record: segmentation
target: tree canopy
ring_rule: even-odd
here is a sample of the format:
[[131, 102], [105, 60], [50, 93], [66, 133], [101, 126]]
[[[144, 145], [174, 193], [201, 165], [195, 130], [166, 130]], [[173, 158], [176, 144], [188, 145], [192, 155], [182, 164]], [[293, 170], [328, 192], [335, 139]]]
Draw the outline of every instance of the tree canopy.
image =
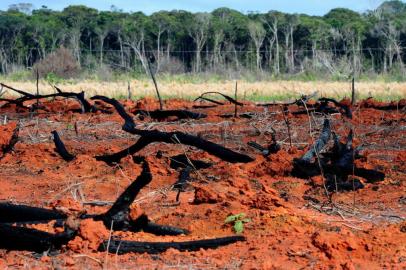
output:
[[333, 9], [324, 16], [311, 16], [304, 14], [288, 14], [276, 11], [244, 14], [229, 8], [219, 8], [209, 13], [195, 13], [179, 10], [157, 12], [148, 16], [141, 12], [125, 12], [114, 7], [109, 11], [101, 11], [81, 5], [71, 5], [60, 11], [55, 11], [43, 6], [38, 9], [32, 9], [32, 5], [22, 4], [11, 5], [7, 11], [0, 11], [0, 73], [11, 73], [17, 68], [29, 68], [60, 47], [68, 48], [76, 59], [80, 67], [89, 69], [107, 66], [113, 70], [147, 72], [147, 61], [153, 61], [159, 72], [200, 72], [225, 70], [229, 69], [259, 71], [275, 75], [287, 73], [291, 74], [309, 72], [339, 76], [347, 76], [351, 74], [400, 72], [405, 75], [406, 19], [406, 3], [395, 0], [385, 2], [376, 9], [362, 13], [342, 8]]

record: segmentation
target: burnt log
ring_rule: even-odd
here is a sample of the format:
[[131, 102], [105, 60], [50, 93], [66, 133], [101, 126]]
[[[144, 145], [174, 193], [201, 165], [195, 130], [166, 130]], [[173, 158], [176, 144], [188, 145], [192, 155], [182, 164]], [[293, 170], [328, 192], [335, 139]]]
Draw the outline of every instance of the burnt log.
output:
[[323, 124], [323, 128], [321, 133], [319, 137], [316, 141], [305, 154], [300, 159], [307, 162], [310, 162], [312, 158], [316, 156], [317, 157], [321, 150], [325, 147], [329, 140], [331, 136], [331, 132], [330, 123], [328, 119], [325, 119]]
[[319, 98], [318, 101], [319, 102], [326, 105], [323, 106], [327, 106], [328, 102], [330, 102], [334, 104], [334, 105], [342, 110], [341, 114], [342, 114], [347, 117], [347, 118], [352, 119], [352, 113], [351, 108], [347, 105], [340, 102], [332, 98]]
[[[355, 167], [354, 160], [360, 157], [359, 152], [360, 148], [353, 148], [353, 133], [351, 130], [345, 144], [341, 143], [338, 136], [333, 133], [334, 146], [330, 152], [323, 154], [316, 154], [327, 144], [330, 131], [326, 130], [328, 126], [324, 125], [323, 131], [316, 143], [302, 158], [294, 159], [293, 163], [294, 167], [292, 171], [292, 175], [304, 179], [322, 174], [326, 177], [326, 186], [329, 191], [342, 191], [355, 190], [365, 187], [358, 179], [352, 180], [348, 180], [349, 176], [352, 175], [364, 178], [368, 182], [375, 182], [384, 180], [385, 174], [379, 171]], [[316, 161], [312, 162], [311, 161], [314, 156], [318, 157]]]
[[6, 224], [0, 224], [0, 249], [14, 250], [18, 250], [31, 251], [40, 253], [51, 250], [61, 248], [61, 246], [66, 244], [75, 237], [76, 231], [66, 227], [64, 232], [56, 234], [53, 234], [45, 232], [30, 228], [22, 227], [18, 227]]
[[111, 155], [97, 156], [95, 159], [104, 161], [108, 163], [119, 162], [121, 159], [130, 154], [134, 154], [142, 149], [150, 143], [159, 142], [174, 144], [182, 144], [192, 146], [207, 152], [225, 161], [232, 163], [245, 163], [252, 162], [254, 159], [244, 154], [239, 153], [212, 142], [208, 141], [196, 136], [179, 132], [163, 132], [156, 130], [147, 130], [131, 129], [133, 130], [125, 130], [132, 134], [141, 136], [137, 143], [117, 153]]
[[18, 205], [7, 203], [0, 203], [0, 223], [34, 223], [47, 222], [51, 220], [66, 219], [67, 217], [66, 215], [57, 211], [42, 208], [34, 207], [23, 205]]
[[193, 166], [196, 170], [202, 169], [206, 169], [212, 166], [214, 164], [206, 162], [200, 160], [188, 159], [186, 155], [185, 154], [181, 154], [176, 156], [170, 157], [170, 167], [173, 169], [185, 168], [189, 166]]
[[34, 100], [59, 97], [68, 98], [74, 98], [78, 100], [81, 106], [82, 110], [82, 112], [92, 112], [96, 110], [85, 98], [84, 95], [85, 95], [83, 91], [79, 93], [68, 92], [64, 92], [59, 88], [55, 86], [54, 86], [58, 93], [53, 94], [41, 95], [34, 95], [24, 91], [8, 86], [4, 84], [0, 83], [0, 85], [11, 90], [23, 95], [22, 97], [18, 98], [12, 102], [9, 102], [15, 104], [19, 106], [23, 106], [23, 103], [27, 101]]
[[52, 131], [54, 144], [55, 144], [56, 151], [65, 161], [69, 162], [76, 158], [75, 157], [75, 156], [69, 153], [66, 148], [63, 142], [60, 138], [59, 133], [58, 135], [57, 131]]
[[129, 214], [130, 210], [130, 206], [143, 187], [144, 187], [152, 181], [152, 177], [148, 163], [145, 160], [142, 165], [143, 167], [141, 174], [137, 178], [119, 197], [110, 209], [105, 213], [97, 216], [89, 217], [97, 221], [102, 221], [107, 228], [112, 228], [114, 230], [129, 231], [136, 232], [143, 231], [159, 235], [176, 235], [189, 233], [188, 231], [183, 229], [169, 226], [158, 225], [150, 221], [146, 215], [142, 215], [135, 220], [132, 220]]
[[171, 248], [181, 251], [197, 251], [201, 249], [216, 249], [216, 248], [236, 243], [237, 242], [244, 241], [247, 239], [243, 236], [231, 236], [225, 237], [212, 239], [191, 241], [179, 242], [145, 242], [125, 241], [119, 240], [105, 241], [100, 245], [98, 250], [102, 252], [107, 251], [111, 253], [125, 254], [131, 252], [138, 253], [142, 253], [155, 254], [162, 253]]
[[276, 140], [275, 131], [273, 131], [272, 134], [272, 143], [266, 148], [253, 141], [248, 142], [247, 144], [253, 148], [261, 152], [262, 155], [265, 156], [265, 157], [278, 152], [281, 148], [279, 144], [278, 144]]
[[126, 149], [111, 155], [97, 156], [96, 159], [110, 163], [118, 162], [127, 155], [134, 154], [142, 149], [151, 143], [158, 142], [173, 144], [178, 144], [178, 143], [195, 147], [205, 151], [225, 161], [233, 163], [247, 163], [255, 160], [246, 155], [238, 153], [217, 144], [192, 135], [179, 132], [163, 132], [156, 130], [141, 130], [135, 128], [135, 124], [133, 120], [124, 109], [124, 107], [118, 101], [101, 96], [95, 96], [90, 99], [99, 99], [114, 106], [120, 116], [124, 119], [125, 123], [122, 128], [125, 131], [132, 134], [141, 136], [141, 138], [133, 145]]
[[140, 175], [131, 183], [115, 202], [111, 208], [105, 213], [98, 216], [94, 217], [94, 220], [99, 221], [103, 221], [104, 225], [108, 228], [110, 228], [111, 224], [114, 223], [114, 230], [127, 230], [131, 228], [131, 221], [129, 216], [130, 206], [138, 194], [139, 194], [140, 190], [152, 181], [152, 177], [148, 163], [145, 160], [142, 165], [142, 171]]
[[170, 117], [175, 117], [179, 120], [184, 119], [196, 119], [194, 120], [205, 118], [207, 117], [207, 115], [202, 113], [198, 113], [186, 110], [159, 110], [149, 111], [141, 110], [137, 110], [132, 113], [135, 115], [140, 115], [146, 117], [151, 117], [149, 118], [155, 119], [159, 121], [166, 119]]
[[186, 235], [190, 233], [189, 231], [181, 228], [170, 226], [164, 225], [160, 225], [150, 221], [147, 215], [143, 214], [134, 221], [131, 222], [131, 227], [133, 232], [136, 232], [141, 231], [153, 234], [159, 236], [166, 236], [168, 235], [173, 236], [182, 235]]
[[209, 91], [211, 92], [206, 92], [202, 94], [197, 98], [194, 101], [201, 99], [208, 101], [209, 101], [218, 105], [225, 105], [220, 102], [214, 101], [216, 100], [209, 99], [203, 96], [210, 94], [215, 94], [220, 95], [226, 99], [226, 100], [235, 105], [239, 106], [243, 106], [244, 104], [227, 95], [223, 94], [219, 92]]
[[371, 97], [363, 101], [362, 100], [359, 104], [359, 107], [362, 108], [371, 108], [377, 110], [382, 110], [386, 111], [395, 110], [404, 110], [406, 107], [406, 99], [400, 99], [402, 100], [387, 103], [377, 102]]
[[123, 126], [123, 130], [125, 131], [134, 129], [136, 125], [133, 119], [125, 110], [122, 104], [115, 99], [112, 99], [104, 96], [98, 95], [91, 97], [91, 100], [100, 100], [113, 106], [119, 114], [124, 120], [125, 122]]

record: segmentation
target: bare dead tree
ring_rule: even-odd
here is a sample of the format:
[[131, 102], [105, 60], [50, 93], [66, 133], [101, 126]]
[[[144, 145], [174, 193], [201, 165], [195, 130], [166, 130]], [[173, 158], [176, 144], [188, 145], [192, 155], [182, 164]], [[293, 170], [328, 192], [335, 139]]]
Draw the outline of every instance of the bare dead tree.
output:
[[196, 48], [196, 52], [195, 59], [196, 61], [194, 70], [196, 73], [201, 71], [201, 53], [205, 44], [206, 44], [207, 40], [209, 27], [210, 23], [210, 19], [211, 15], [208, 13], [197, 13], [192, 23], [189, 25], [188, 30], [189, 35], [193, 40], [195, 44]]
[[261, 59], [260, 50], [266, 35], [266, 31], [265, 30], [260, 22], [253, 21], [249, 21], [248, 28], [250, 36], [255, 46], [256, 52], [256, 67], [257, 71], [261, 71]]

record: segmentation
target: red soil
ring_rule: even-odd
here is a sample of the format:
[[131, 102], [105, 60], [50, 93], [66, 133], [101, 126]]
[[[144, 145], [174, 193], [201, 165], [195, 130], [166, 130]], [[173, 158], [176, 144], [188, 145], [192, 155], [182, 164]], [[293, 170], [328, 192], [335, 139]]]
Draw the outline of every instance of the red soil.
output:
[[[153, 122], [149, 119], [135, 121], [142, 128], [154, 128], [163, 131], [177, 130], [194, 134], [255, 157], [255, 161], [247, 164], [230, 164], [199, 150], [181, 145], [151, 144], [135, 155], [146, 156], [150, 164], [153, 180], [139, 195], [132, 207], [131, 216], [136, 217], [145, 212], [154, 222], [185, 228], [191, 231], [191, 235], [158, 237], [147, 233], [112, 232], [100, 222], [88, 220], [78, 222], [79, 234], [58, 254], [48, 254], [39, 259], [28, 252], [0, 251], [0, 267], [40, 269], [49, 268], [74, 269], [90, 268], [123, 269], [183, 268], [302, 269], [406, 269], [406, 263], [406, 147], [406, 134], [404, 130], [404, 114], [400, 111], [381, 111], [370, 108], [356, 109], [352, 121], [337, 115], [331, 116], [334, 131], [344, 137], [352, 127], [355, 133], [355, 145], [364, 144], [363, 159], [357, 161], [357, 166], [381, 170], [386, 174], [385, 181], [377, 183], [365, 183], [365, 188], [357, 191], [333, 194], [331, 203], [326, 197], [321, 176], [306, 180], [290, 177], [293, 158], [301, 156], [317, 136], [323, 118], [316, 115], [309, 124], [309, 116], [290, 116], [293, 147], [289, 145], [287, 130], [279, 107], [264, 109], [248, 103], [240, 111], [259, 113], [254, 119], [222, 119], [218, 115], [235, 111], [232, 105], [196, 110], [208, 114], [208, 118], [194, 121], [170, 122]], [[21, 120], [20, 139], [13, 151], [0, 160], [0, 200], [59, 209], [74, 216], [84, 212], [92, 214], [105, 212], [108, 206], [87, 206], [84, 202], [101, 201], [112, 202], [141, 173], [141, 167], [129, 156], [122, 160], [120, 166], [111, 166], [95, 160], [94, 156], [120, 150], [132, 144], [137, 139], [121, 130], [122, 119], [116, 114], [81, 114], [70, 111], [80, 107], [73, 101], [58, 100], [44, 104], [46, 109], [42, 114], [32, 116], [24, 111], [17, 113], [14, 106], [0, 108], [0, 120], [3, 125], [3, 115], [8, 115], [9, 123], [0, 127], [0, 149], [8, 143], [17, 121]], [[227, 216], [244, 212], [251, 221], [245, 224], [243, 235], [247, 236], [247, 241], [213, 250], [202, 250], [195, 252], [180, 252], [173, 249], [158, 255], [138, 254], [116, 255], [96, 252], [100, 242], [112, 236], [128, 240], [147, 241], [179, 241], [205, 239], [235, 234], [230, 226], [223, 223]], [[169, 157], [185, 153], [191, 158], [214, 162], [213, 167], [192, 174], [193, 182], [181, 196], [179, 205], [175, 203], [176, 191], [169, 189], [180, 173], [169, 167]], [[266, 158], [247, 146], [246, 142], [252, 140], [265, 146], [271, 142], [271, 126], [277, 131], [277, 141], [283, 141], [282, 150]], [[78, 157], [68, 164], [55, 152], [50, 134], [51, 130], [57, 130], [69, 151]], [[122, 101], [127, 110], [144, 109], [158, 109], [158, 104], [153, 98], [134, 101]], [[165, 101], [166, 109], [190, 109], [193, 103], [180, 100]], [[53, 223], [33, 227], [55, 233]], [[163, 158], [154, 157], [158, 149], [162, 151]], [[309, 132], [311, 123], [312, 137]]]

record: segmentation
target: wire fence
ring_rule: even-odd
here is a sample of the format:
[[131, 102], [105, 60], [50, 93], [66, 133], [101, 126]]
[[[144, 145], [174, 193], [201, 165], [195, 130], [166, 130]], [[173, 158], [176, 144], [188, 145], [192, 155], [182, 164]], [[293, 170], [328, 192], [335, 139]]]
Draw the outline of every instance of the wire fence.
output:
[[[192, 50], [171, 50], [169, 51], [145, 50], [138, 54], [129, 48], [119, 50], [81, 49], [81, 65], [90, 69], [99, 67], [103, 65], [109, 66], [113, 69], [121, 69], [129, 71], [136, 70], [147, 73], [146, 62], [153, 58], [154, 63], [154, 67], [158, 72], [177, 73], [183, 73], [192, 71], [203, 72], [205, 71], [218, 72], [226, 70], [241, 70], [254, 72], [260, 69], [277, 71], [279, 73], [305, 71], [311, 69], [323, 69], [332, 74], [336, 69], [347, 70], [342, 73], [350, 73], [352, 68], [360, 70], [368, 68], [375, 72], [380, 72], [384, 67], [389, 69], [401, 59], [405, 58], [403, 52], [406, 47], [398, 48], [402, 54], [399, 58], [395, 50], [389, 51], [384, 48], [370, 48], [346, 49], [287, 49], [281, 49], [278, 54], [273, 50], [204, 50], [200, 51]], [[384, 62], [388, 62], [388, 68]], [[404, 59], [401, 66], [406, 59]]]
[[[136, 50], [127, 46], [120, 50], [114, 49], [82, 48], [71, 50], [81, 67], [90, 70], [117, 70], [126, 72], [149, 73], [147, 62], [152, 61], [152, 69], [157, 72], [173, 74], [208, 72], [222, 74], [229, 71], [246, 72], [256, 72], [263, 70], [273, 74], [282, 74], [287, 73], [291, 74], [308, 71], [326, 74], [347, 74], [366, 71], [376, 73], [387, 72], [395, 68], [405, 70], [406, 47], [391, 48], [393, 49], [375, 47], [357, 48], [346, 48], [316, 49], [304, 48], [294, 49], [281, 46], [278, 52], [275, 47], [271, 50], [262, 48], [258, 51], [253, 49], [243, 50], [233, 47], [233, 49], [223, 48], [216, 50], [205, 49], [201, 51], [193, 50], [156, 50]], [[10, 59], [7, 66], [23, 66], [30, 68], [43, 57], [48, 55], [52, 52], [39, 52], [39, 48], [30, 48], [26, 57], [12, 58], [13, 59], [31, 59], [29, 60], [20, 60], [19, 64], [16, 64]], [[1, 61], [1, 68], [0, 72], [7, 73], [7, 69]]]

